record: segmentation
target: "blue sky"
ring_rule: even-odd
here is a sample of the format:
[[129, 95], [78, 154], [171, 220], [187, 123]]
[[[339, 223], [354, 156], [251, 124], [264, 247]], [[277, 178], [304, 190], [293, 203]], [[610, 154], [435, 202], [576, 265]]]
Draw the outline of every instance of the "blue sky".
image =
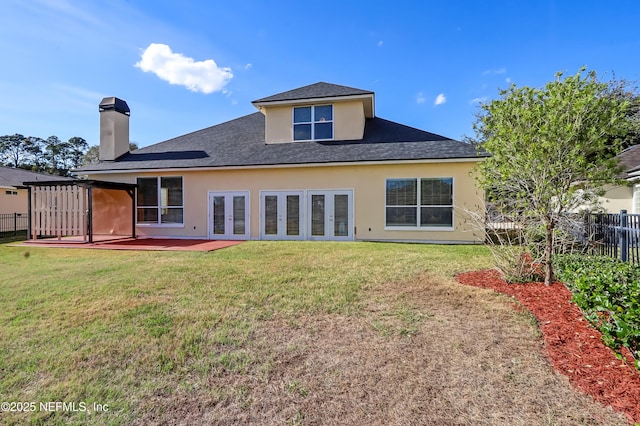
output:
[[617, 2], [556, 0], [526, 1], [352, 1], [258, 0], [254, 1], [82, 0], [3, 0], [0, 18], [0, 135], [18, 133], [45, 138], [54, 134], [64, 140], [78, 135], [93, 145], [99, 142], [98, 104], [104, 96], [117, 96], [127, 101], [131, 109], [131, 140], [145, 146], [257, 111], [250, 101], [320, 81], [375, 91], [377, 116], [457, 139], [470, 134], [479, 102], [498, 97], [498, 89], [513, 83], [519, 86], [541, 86], [559, 71], [573, 74], [583, 65], [597, 72], [603, 81], [614, 77], [640, 82], [640, 1]]

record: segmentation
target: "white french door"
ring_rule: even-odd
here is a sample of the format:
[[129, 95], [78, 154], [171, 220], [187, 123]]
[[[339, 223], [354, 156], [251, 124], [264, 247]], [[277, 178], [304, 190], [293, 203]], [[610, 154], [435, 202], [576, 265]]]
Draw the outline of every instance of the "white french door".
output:
[[261, 191], [261, 239], [285, 240], [290, 239], [304, 239], [304, 218], [304, 191]]
[[308, 227], [308, 239], [315, 240], [341, 240], [348, 241], [353, 240], [353, 190], [311, 190], [307, 192], [308, 217], [307, 221]]
[[237, 240], [245, 240], [249, 239], [250, 232], [249, 213], [249, 191], [237, 191], [235, 192], [209, 192], [209, 238], [214, 239]]

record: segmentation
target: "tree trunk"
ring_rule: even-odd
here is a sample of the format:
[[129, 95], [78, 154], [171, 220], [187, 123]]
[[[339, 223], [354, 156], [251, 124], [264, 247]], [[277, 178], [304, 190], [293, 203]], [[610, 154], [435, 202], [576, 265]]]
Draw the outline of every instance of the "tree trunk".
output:
[[545, 273], [544, 283], [548, 286], [552, 284], [553, 280], [553, 270], [551, 258], [552, 258], [553, 247], [553, 243], [554, 223], [547, 223], [545, 227], [546, 232], [545, 251], [544, 255]]

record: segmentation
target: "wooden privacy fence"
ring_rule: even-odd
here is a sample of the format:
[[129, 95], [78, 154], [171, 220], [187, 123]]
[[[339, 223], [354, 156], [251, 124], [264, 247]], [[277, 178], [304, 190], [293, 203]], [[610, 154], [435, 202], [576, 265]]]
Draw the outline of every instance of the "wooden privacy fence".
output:
[[60, 238], [64, 236], [83, 236], [85, 241], [87, 240], [87, 214], [88, 202], [86, 189], [77, 185], [57, 185], [55, 186], [34, 186], [31, 191], [31, 230], [32, 238], [36, 239], [39, 236], [51, 236]]
[[585, 216], [585, 230], [591, 253], [596, 254], [609, 256], [633, 263], [640, 263], [640, 214], [627, 214], [627, 210], [621, 210], [620, 214], [589, 214]]

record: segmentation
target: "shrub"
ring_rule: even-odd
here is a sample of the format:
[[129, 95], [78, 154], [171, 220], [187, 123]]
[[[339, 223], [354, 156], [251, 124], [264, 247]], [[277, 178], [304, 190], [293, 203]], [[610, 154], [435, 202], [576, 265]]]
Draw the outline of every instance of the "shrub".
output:
[[572, 293], [572, 299], [582, 311], [586, 319], [603, 333], [603, 343], [615, 350], [624, 347], [628, 348], [636, 360], [636, 368], [640, 368], [640, 266], [627, 263], [604, 256], [572, 255], [558, 255], [554, 259], [557, 277], [566, 284]]

